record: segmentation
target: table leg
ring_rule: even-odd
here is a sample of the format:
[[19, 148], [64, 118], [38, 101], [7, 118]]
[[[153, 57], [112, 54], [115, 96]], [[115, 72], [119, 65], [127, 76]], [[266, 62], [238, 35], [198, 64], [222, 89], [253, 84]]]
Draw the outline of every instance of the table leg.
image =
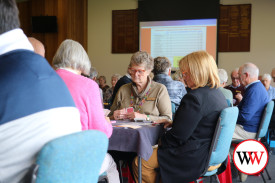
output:
[[141, 183], [142, 181], [142, 171], [141, 162], [141, 158], [142, 157], [138, 156], [138, 183]]

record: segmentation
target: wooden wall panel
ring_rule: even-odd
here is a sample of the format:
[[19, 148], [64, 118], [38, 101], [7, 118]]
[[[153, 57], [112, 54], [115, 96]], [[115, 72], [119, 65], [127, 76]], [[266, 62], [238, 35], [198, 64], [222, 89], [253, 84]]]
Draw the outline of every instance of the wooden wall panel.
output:
[[63, 16], [67, 21], [66, 20], [67, 24], [65, 26], [65, 27], [67, 31], [67, 38], [73, 39], [74, 40], [78, 40], [87, 51], [87, 1], [71, 0], [63, 0], [65, 3], [62, 4], [67, 4], [66, 15], [67, 16], [63, 15]]
[[[31, 36], [36, 38], [44, 44], [45, 48], [45, 56], [47, 60], [51, 63], [54, 55], [58, 47], [63, 40], [68, 39], [72, 39], [79, 42], [87, 51], [87, 0], [31, 0], [26, 2], [18, 2], [19, 11], [24, 13], [20, 16], [22, 28], [27, 34], [27, 36]], [[27, 25], [28, 22], [31, 22], [31, 16], [57, 16], [58, 32], [56, 33], [31, 33], [31, 25]]]
[[138, 51], [139, 40], [138, 27], [139, 29], [138, 22], [138, 13], [137, 9], [133, 10], [113, 10], [112, 13], [112, 53], [133, 53], [137, 51]]
[[18, 9], [20, 14], [19, 15], [21, 28], [24, 32], [26, 35], [30, 35], [31, 33], [31, 22], [29, 18], [31, 14], [30, 9], [30, 3], [29, 1], [25, 1], [17, 4], [18, 5]]
[[[59, 29], [57, 33], [45, 33], [45, 44], [47, 45], [46, 52], [46, 57], [51, 64], [52, 62], [52, 60], [59, 45], [58, 40], [58, 36], [60, 33]], [[45, 0], [45, 15], [48, 16], [57, 16], [58, 14], [58, 5], [56, 0]], [[57, 23], [58, 27], [60, 23], [58, 21]]]
[[219, 46], [218, 51], [221, 52], [246, 52], [250, 51], [250, 47], [251, 25], [251, 4], [242, 4], [240, 5], [220, 5], [219, 29], [218, 35], [219, 37]]

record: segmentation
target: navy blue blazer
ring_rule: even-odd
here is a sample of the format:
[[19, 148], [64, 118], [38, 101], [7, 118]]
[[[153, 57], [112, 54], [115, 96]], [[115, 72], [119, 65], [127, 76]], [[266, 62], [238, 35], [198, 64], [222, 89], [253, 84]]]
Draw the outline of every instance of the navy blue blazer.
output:
[[183, 98], [179, 107], [175, 114], [175, 116], [171, 130], [162, 135], [158, 150], [158, 160], [160, 167], [160, 171], [163, 183], [173, 182], [174, 183], [187, 183], [195, 180], [201, 176], [206, 166], [207, 157], [209, 156], [210, 147], [220, 112], [225, 108], [229, 106], [228, 105], [224, 96], [217, 88], [204, 87], [189, 91]]

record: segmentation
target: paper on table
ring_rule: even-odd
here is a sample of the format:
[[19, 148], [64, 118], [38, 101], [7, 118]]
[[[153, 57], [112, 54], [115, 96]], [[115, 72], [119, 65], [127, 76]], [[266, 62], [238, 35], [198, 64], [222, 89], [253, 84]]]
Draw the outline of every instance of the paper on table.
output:
[[108, 115], [110, 112], [111, 111], [107, 109], [103, 109], [104, 111], [104, 116], [108, 116]]
[[142, 126], [135, 125], [123, 124], [121, 125], [116, 125], [113, 127], [124, 127], [128, 128], [137, 129], [141, 127]]

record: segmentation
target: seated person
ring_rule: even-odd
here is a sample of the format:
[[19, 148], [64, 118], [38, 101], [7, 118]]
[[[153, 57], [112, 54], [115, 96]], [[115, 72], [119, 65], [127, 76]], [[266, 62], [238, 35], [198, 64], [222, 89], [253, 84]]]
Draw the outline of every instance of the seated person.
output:
[[[111, 107], [111, 113], [108, 115], [113, 119], [117, 120], [124, 119], [128, 119], [141, 118], [149, 120], [166, 119], [170, 121], [172, 117], [171, 106], [171, 102], [167, 90], [165, 86], [159, 83], [152, 81], [149, 75], [154, 66], [153, 59], [147, 52], [143, 51], [137, 51], [131, 58], [129, 66], [129, 71], [132, 79], [132, 83], [129, 83], [122, 86], [120, 88]], [[134, 111], [129, 113], [125, 113], [125, 108], [129, 107], [133, 107]]]
[[[258, 68], [255, 64], [247, 63], [240, 67], [238, 72], [241, 83], [245, 87], [245, 91], [244, 96], [240, 98], [240, 102], [238, 106], [239, 112], [236, 126], [233, 135], [232, 140], [238, 140], [255, 139], [257, 131], [258, 131], [261, 119], [264, 109], [266, 105], [270, 100], [270, 99], [266, 90], [262, 83], [258, 80], [259, 72]], [[247, 174], [241, 173], [240, 174], [241, 183], [247, 180]], [[231, 156], [233, 150], [231, 148]]]
[[227, 89], [224, 88], [227, 82], [228, 78], [227, 72], [223, 69], [218, 69], [218, 73], [220, 81], [220, 85], [219, 90], [221, 90], [221, 91], [227, 100], [229, 100], [231, 105], [233, 105], [233, 95], [231, 91]]
[[114, 74], [111, 78], [111, 82], [112, 86], [106, 90], [105, 94], [104, 92], [103, 102], [109, 105], [111, 101], [112, 93], [113, 95], [114, 88], [117, 82], [121, 77], [119, 74]]
[[240, 82], [240, 80], [238, 72], [239, 68], [237, 68], [232, 71], [231, 76], [232, 84], [224, 87], [225, 89], [229, 89], [232, 92], [233, 96], [233, 105], [236, 106], [238, 105], [241, 99], [241, 98], [244, 94], [244, 87]]
[[154, 68], [153, 70], [154, 76], [153, 80], [159, 83], [161, 83], [165, 85], [168, 91], [168, 93], [170, 97], [171, 102], [175, 104], [176, 108], [177, 109], [180, 104], [182, 97], [186, 94], [186, 90], [184, 85], [183, 83], [179, 81], [175, 81], [170, 77], [171, 73], [171, 64], [168, 58], [164, 57], [156, 57], [154, 60]]
[[[53, 59], [53, 65], [56, 69], [57, 74], [63, 79], [69, 90], [73, 98], [80, 113], [81, 122], [82, 130], [88, 130], [92, 129], [101, 131], [105, 133], [108, 138], [112, 135], [112, 126], [105, 118], [103, 109], [100, 97], [99, 88], [96, 82], [80, 74], [89, 75], [90, 71], [91, 64], [88, 56], [84, 49], [78, 42], [71, 40], [67, 39], [61, 43]], [[107, 176], [110, 182], [119, 183], [119, 178], [115, 163], [111, 156], [107, 154], [103, 163], [100, 173], [107, 172]]]
[[68, 89], [62, 80], [51, 67], [46, 59], [39, 55], [34, 53], [34, 49], [24, 33], [20, 28], [17, 5], [15, 0], [1, 0], [0, 3], [0, 81], [0, 155], [0, 182], [4, 183], [13, 183], [24, 182], [23, 178], [35, 162], [37, 154], [45, 144], [59, 137], [81, 131], [80, 117], [77, 109]]
[[34, 52], [42, 56], [43, 57], [45, 57], [45, 49], [43, 44], [38, 40], [32, 37], [28, 37], [29, 42], [31, 43], [34, 49]]
[[[211, 55], [204, 51], [197, 51], [189, 54], [180, 60], [179, 66], [181, 71], [182, 71], [185, 82], [190, 89], [190, 91], [183, 97], [180, 105], [176, 112], [173, 123], [166, 120], [161, 120], [156, 123], [164, 123], [164, 127], [170, 127], [172, 128], [161, 136], [158, 148], [155, 148], [152, 155], [148, 161], [142, 160], [142, 180], [147, 183], [154, 183], [156, 175], [155, 168], [159, 167], [161, 175], [162, 182], [171, 182], [175, 183], [190, 182], [199, 178], [205, 169], [210, 148], [216, 125], [221, 111], [228, 106], [225, 98], [219, 89], [217, 90], [220, 84], [216, 63]], [[133, 163], [133, 167], [135, 178], [137, 181], [138, 162], [136, 157]]]
[[239, 110], [239, 114], [238, 116], [237, 123], [232, 139], [234, 140], [239, 139], [243, 140], [248, 139], [254, 139], [258, 130], [263, 112], [266, 105], [270, 100], [267, 92], [265, 88], [262, 83], [258, 79], [259, 71], [258, 67], [254, 64], [250, 63], [247, 63], [240, 67], [239, 71], [239, 75], [241, 82], [245, 88], [245, 93], [240, 102], [238, 106]]
[[110, 88], [106, 83], [106, 77], [104, 76], [99, 76], [98, 80], [99, 84], [99, 86], [102, 90], [103, 92], [103, 96], [104, 94], [108, 88]]
[[132, 82], [131, 77], [129, 72], [129, 68], [127, 68], [127, 73], [117, 81], [116, 85], [115, 85], [111, 99], [110, 106], [112, 105], [116, 95], [120, 87], [124, 85], [125, 84], [130, 83]]
[[271, 100], [275, 99], [275, 88], [270, 85], [271, 83], [271, 79], [272, 79], [270, 75], [271, 74], [264, 74], [261, 79], [261, 81], [263, 84], [268, 93], [269, 96]]
[[[96, 83], [97, 81], [97, 77], [98, 73], [95, 67], [91, 67], [90, 72], [89, 78], [95, 81]], [[101, 88], [99, 88], [101, 99], [103, 102], [103, 92]]]

